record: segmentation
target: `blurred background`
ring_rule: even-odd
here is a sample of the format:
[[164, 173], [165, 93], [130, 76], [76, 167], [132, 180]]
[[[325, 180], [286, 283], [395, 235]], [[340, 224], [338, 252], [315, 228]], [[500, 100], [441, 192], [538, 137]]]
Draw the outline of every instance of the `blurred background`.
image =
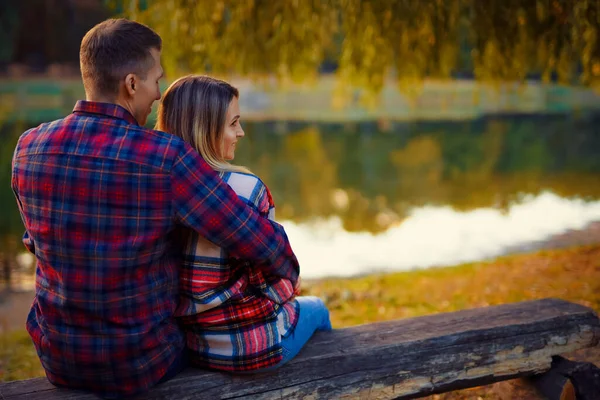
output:
[[[252, 0], [155, 0], [3, 0], [0, 6], [0, 272], [0, 333], [21, 329], [31, 300], [35, 264], [20, 242], [23, 228], [10, 186], [11, 155], [19, 135], [32, 126], [68, 115], [77, 99], [85, 98], [78, 67], [79, 44], [86, 31], [105, 18], [122, 15], [148, 24], [163, 37], [164, 86], [185, 73], [205, 73], [227, 79], [239, 88], [242, 121], [246, 134], [237, 151], [235, 162], [249, 168], [264, 180], [274, 194], [278, 220], [285, 226], [301, 264], [305, 279], [364, 276], [389, 272], [455, 265], [541, 249], [580, 246], [597, 251], [600, 240], [600, 5], [596, 0]], [[450, 300], [411, 314], [382, 311], [380, 297], [371, 316], [352, 318], [352, 323], [446, 310]], [[585, 262], [593, 280], [600, 279], [600, 267], [595, 257]], [[356, 298], [346, 292], [330, 294], [324, 286], [316, 293], [329, 299]], [[598, 297], [583, 299], [582, 288], [574, 288], [575, 299], [598, 308]], [[515, 299], [501, 296], [481, 303], [458, 302], [450, 309]], [[557, 253], [564, 265], [575, 261], [568, 253]], [[541, 288], [536, 297], [555, 293]]]

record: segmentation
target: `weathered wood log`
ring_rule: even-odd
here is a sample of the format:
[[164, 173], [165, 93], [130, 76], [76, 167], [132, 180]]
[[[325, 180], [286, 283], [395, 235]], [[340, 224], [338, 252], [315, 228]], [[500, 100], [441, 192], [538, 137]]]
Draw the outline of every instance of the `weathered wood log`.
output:
[[591, 363], [579, 362], [571, 361], [559, 356], [553, 356], [551, 369], [544, 373], [528, 378], [534, 387], [549, 400], [600, 400], [600, 368]]
[[[164, 398], [185, 399], [201, 398], [210, 399], [297, 399], [301, 398], [386, 399], [408, 399], [542, 373], [551, 369], [552, 356], [599, 344], [600, 336], [600, 320], [592, 310], [583, 306], [556, 299], [539, 300], [359, 326], [326, 333], [317, 333], [297, 358], [277, 371], [249, 376], [236, 376], [190, 368], [168, 382], [158, 386], [142, 397], [152, 399]], [[4, 400], [29, 399], [86, 399], [95, 397], [86, 393], [55, 388], [44, 379], [11, 382], [0, 385], [0, 397]]]

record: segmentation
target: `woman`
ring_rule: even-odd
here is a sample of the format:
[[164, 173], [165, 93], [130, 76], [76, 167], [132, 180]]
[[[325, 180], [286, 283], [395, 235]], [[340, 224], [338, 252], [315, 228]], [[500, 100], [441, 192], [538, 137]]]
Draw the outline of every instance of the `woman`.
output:
[[[258, 265], [251, 265], [243, 260], [229, 258], [223, 250], [190, 230], [183, 235], [184, 254], [180, 277], [180, 303], [176, 313], [185, 329], [191, 362], [198, 366], [234, 372], [253, 371], [279, 367], [293, 358], [316, 330], [331, 330], [328, 310], [321, 300], [315, 297], [294, 297], [299, 290], [299, 276], [271, 276]], [[192, 75], [176, 80], [166, 91], [159, 107], [156, 129], [177, 135], [198, 151], [206, 161], [239, 196], [266, 218], [274, 219], [274, 205], [270, 192], [261, 180], [245, 168], [228, 163], [234, 159], [237, 142], [245, 135], [240, 123], [239, 91], [226, 82], [205, 76]]]

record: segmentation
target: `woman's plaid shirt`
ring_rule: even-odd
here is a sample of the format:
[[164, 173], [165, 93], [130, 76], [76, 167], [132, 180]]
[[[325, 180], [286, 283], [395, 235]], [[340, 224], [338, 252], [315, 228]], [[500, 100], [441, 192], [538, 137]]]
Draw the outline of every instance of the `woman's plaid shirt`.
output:
[[183, 351], [185, 338], [174, 317], [178, 296], [179, 253], [174, 251], [176, 226], [197, 230], [204, 237], [228, 250], [231, 255], [258, 263], [273, 276], [296, 277], [299, 267], [282, 227], [262, 217], [245, 204], [190, 146], [176, 136], [140, 127], [130, 113], [120, 106], [104, 103], [78, 102], [72, 115], [28, 130], [20, 138], [13, 157], [12, 185], [26, 229], [24, 244], [37, 256], [36, 295], [26, 324], [49, 380], [58, 385], [91, 390], [110, 396], [140, 393], [157, 383]]
[[[239, 261], [228, 256], [227, 252], [191, 231], [186, 237], [183, 265], [180, 274], [180, 304], [176, 312], [186, 332], [187, 345], [191, 352], [191, 361], [202, 367], [231, 371], [243, 371], [259, 369], [277, 364], [282, 359], [281, 338], [287, 336], [296, 323], [298, 314], [298, 303], [293, 299], [297, 277], [295, 270], [288, 276], [276, 276], [259, 264]], [[236, 172], [221, 173], [223, 180], [246, 202], [266, 218], [274, 219], [274, 205], [268, 188], [254, 175]]]

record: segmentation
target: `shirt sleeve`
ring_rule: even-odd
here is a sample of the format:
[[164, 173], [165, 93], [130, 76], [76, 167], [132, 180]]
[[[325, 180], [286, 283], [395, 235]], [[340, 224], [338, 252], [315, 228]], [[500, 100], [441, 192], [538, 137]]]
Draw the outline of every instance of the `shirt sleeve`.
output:
[[189, 145], [185, 145], [184, 149], [173, 165], [171, 176], [175, 217], [178, 222], [196, 231], [208, 240], [223, 248], [232, 256], [262, 265], [273, 275], [290, 279], [295, 283], [299, 274], [299, 264], [292, 250], [286, 234], [281, 225], [260, 216], [258, 212], [244, 202]]
[[265, 188], [264, 195], [268, 204], [267, 218], [271, 220], [275, 221], [275, 205], [270, 192], [267, 186], [265, 184]]
[[260, 215], [273, 221], [275, 221], [275, 205], [270, 192], [267, 186], [257, 177], [257, 186], [259, 195], [255, 201], [254, 205], [258, 211], [259, 211]]
[[[275, 204], [269, 189], [259, 178], [258, 186], [260, 185], [260, 194], [256, 205], [261, 214], [265, 217], [273, 221], [275, 220]], [[277, 298], [286, 299], [279, 304], [282, 304], [290, 299], [294, 295], [299, 295], [300, 291], [300, 283], [301, 281], [300, 276], [294, 277], [287, 277], [277, 276], [277, 278], [284, 278], [289, 280], [292, 285], [291, 290], [284, 290], [288, 289], [287, 284], [282, 281], [277, 286], [279, 290]], [[269, 279], [270, 275], [268, 269], [265, 278]], [[263, 265], [258, 266], [259, 270], [264, 270]]]

